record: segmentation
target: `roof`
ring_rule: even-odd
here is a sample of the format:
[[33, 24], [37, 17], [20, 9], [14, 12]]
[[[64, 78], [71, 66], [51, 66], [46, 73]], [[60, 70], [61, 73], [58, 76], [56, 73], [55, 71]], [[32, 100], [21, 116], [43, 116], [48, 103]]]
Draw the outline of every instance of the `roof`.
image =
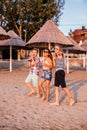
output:
[[6, 33], [12, 38], [17, 38], [22, 39], [12, 30], [11, 30]]
[[87, 29], [75, 29], [77, 30], [73, 31], [73, 34], [78, 35], [85, 34], [86, 33], [87, 35]]
[[43, 43], [49, 43], [54, 44], [52, 43], [57, 43], [63, 46], [72, 46], [72, 44], [63, 33], [63, 31], [62, 33], [54, 23], [52, 20], [48, 20], [41, 28], [38, 32], [37, 30], [37, 32], [27, 43], [27, 45], [33, 44], [37, 44], [35, 43], [39, 44], [40, 47], [41, 43], [45, 44]]
[[10, 37], [2, 27], [0, 25], [0, 40], [3, 40], [11, 38]]
[[7, 33], [11, 38], [7, 40], [0, 41], [0, 46], [8, 46], [12, 45], [13, 46], [17, 46], [21, 47], [25, 46], [26, 43], [13, 31], [12, 30]]
[[85, 53], [85, 50], [80, 46], [79, 45], [76, 41], [71, 38], [72, 37], [67, 36], [68, 39], [72, 42], [74, 46], [72, 47], [64, 48], [64, 50], [69, 50], [69, 52], [74, 53]]
[[87, 53], [87, 38], [81, 45], [81, 48], [82, 46]]

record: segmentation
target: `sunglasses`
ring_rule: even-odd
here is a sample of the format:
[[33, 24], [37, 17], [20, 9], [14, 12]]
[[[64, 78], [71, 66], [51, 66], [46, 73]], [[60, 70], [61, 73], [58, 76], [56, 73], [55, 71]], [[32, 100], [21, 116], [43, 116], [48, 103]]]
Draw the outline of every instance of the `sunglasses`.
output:
[[55, 50], [59, 50], [59, 48], [55, 48]]

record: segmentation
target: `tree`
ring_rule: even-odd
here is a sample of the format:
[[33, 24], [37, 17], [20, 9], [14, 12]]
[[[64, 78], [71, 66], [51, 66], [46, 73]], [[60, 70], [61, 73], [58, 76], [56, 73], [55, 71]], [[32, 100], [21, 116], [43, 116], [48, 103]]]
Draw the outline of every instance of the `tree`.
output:
[[71, 35], [73, 31], [72, 30], [71, 28], [68, 33], [70, 35]]
[[12, 29], [13, 30], [22, 38], [28, 40], [33, 36], [48, 19], [53, 19], [57, 25], [59, 21], [59, 17], [61, 16], [63, 7], [64, 5], [64, 0], [33, 0], [1, 0], [0, 4], [0, 8], [2, 9], [0, 13], [0, 19], [1, 23], [0, 23], [7, 31]]

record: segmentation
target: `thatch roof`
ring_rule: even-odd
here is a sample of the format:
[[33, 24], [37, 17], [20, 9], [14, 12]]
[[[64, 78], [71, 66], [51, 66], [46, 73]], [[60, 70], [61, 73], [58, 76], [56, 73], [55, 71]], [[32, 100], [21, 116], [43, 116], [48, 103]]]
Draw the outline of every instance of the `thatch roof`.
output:
[[67, 38], [58, 28], [54, 23], [52, 20], [48, 20], [36, 34], [27, 42], [27, 46], [28, 44], [29, 46], [33, 44], [39, 47], [40, 47], [42, 43], [43, 45], [43, 46], [47, 44], [47, 43], [51, 43], [52, 45], [56, 43], [57, 43], [63, 46], [72, 46], [72, 44]]
[[19, 39], [17, 38], [21, 39], [13, 30], [11, 30], [6, 33], [12, 38], [16, 38]]
[[64, 50], [69, 50], [70, 53], [85, 53], [85, 50], [80, 46], [79, 45], [75, 40], [68, 36], [66, 37], [71, 41], [74, 46], [70, 47], [66, 48], [68, 47], [64, 48], [62, 49]]
[[3, 40], [11, 38], [10, 37], [2, 27], [0, 25], [0, 40]]
[[7, 40], [0, 41], [0, 45], [3, 46], [8, 46], [12, 45], [10, 46], [20, 47], [24, 47], [26, 43], [13, 31], [12, 30], [7, 33], [11, 38]]
[[82, 43], [81, 47], [84, 48], [84, 49], [87, 53], [87, 39]]

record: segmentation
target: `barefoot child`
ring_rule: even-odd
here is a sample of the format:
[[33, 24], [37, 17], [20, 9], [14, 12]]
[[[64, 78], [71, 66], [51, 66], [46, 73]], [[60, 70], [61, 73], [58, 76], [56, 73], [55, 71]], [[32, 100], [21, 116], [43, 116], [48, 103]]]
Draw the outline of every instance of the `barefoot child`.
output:
[[[40, 95], [39, 91], [43, 92], [42, 93], [42, 99], [45, 100], [46, 98], [47, 103], [49, 101], [50, 91], [50, 90], [49, 86], [52, 78], [52, 68], [53, 66], [52, 57], [51, 53], [49, 49], [45, 49], [43, 52], [43, 56], [42, 67], [43, 71], [38, 85], [38, 93], [37, 97], [40, 97]], [[42, 88], [43, 83], [45, 83], [46, 93], [45, 92], [43, 86]]]
[[55, 63], [55, 70], [56, 68], [55, 75], [55, 81], [54, 85], [55, 97], [56, 98], [54, 103], [52, 104], [57, 105], [59, 105], [59, 98], [60, 94], [59, 90], [59, 86], [61, 86], [63, 91], [65, 92], [68, 97], [70, 102], [70, 106], [72, 106], [75, 102], [72, 96], [70, 91], [69, 90], [66, 86], [65, 79], [64, 64], [64, 57], [63, 52], [61, 46], [56, 45], [55, 47], [55, 51], [56, 57], [54, 65]]
[[[37, 57], [38, 52], [36, 48], [35, 47], [32, 51], [30, 56], [28, 60], [30, 69], [30, 71], [25, 81], [26, 86], [31, 90], [29, 91], [31, 91], [29, 95], [33, 95], [31, 94], [35, 93], [35, 91], [33, 87], [34, 86], [35, 87], [37, 88], [38, 84], [39, 76], [39, 65], [40, 61], [39, 57]], [[32, 84], [31, 85], [31, 83], [32, 83]], [[33, 85], [33, 86], [32, 86], [32, 85]]]

